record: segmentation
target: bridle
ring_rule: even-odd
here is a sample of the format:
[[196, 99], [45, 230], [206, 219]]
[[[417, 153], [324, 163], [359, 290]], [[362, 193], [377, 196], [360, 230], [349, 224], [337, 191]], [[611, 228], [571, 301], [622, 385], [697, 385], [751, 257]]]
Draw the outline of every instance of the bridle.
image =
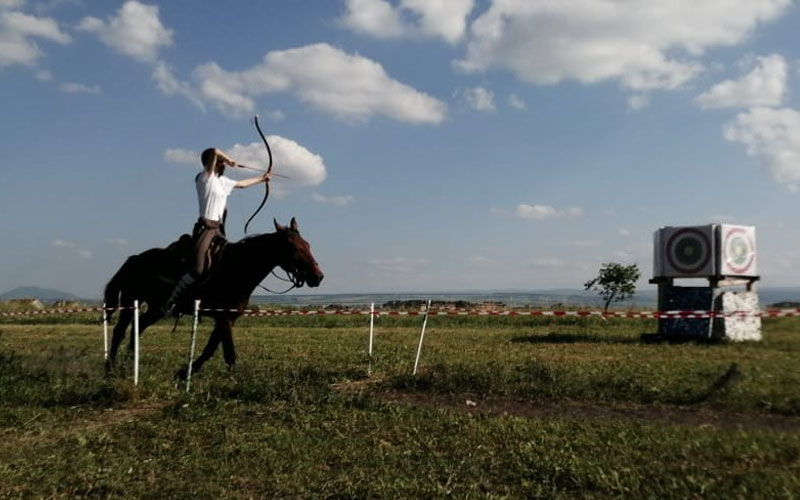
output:
[[279, 280], [287, 283], [291, 283], [290, 287], [284, 291], [278, 292], [269, 289], [259, 283], [258, 285], [261, 289], [270, 293], [279, 295], [287, 293], [296, 288], [302, 288], [305, 283], [305, 279], [301, 278], [297, 269], [287, 270], [282, 267], [283, 271], [286, 273], [287, 278], [282, 277], [277, 274], [274, 269], [269, 273]]
[[283, 291], [279, 292], [274, 291], [264, 286], [259, 283], [258, 287], [265, 291], [273, 294], [280, 295], [287, 293], [295, 288], [299, 288], [304, 285], [304, 281], [298, 278], [290, 272], [284, 270], [288, 277], [288, 279], [277, 275], [274, 270], [270, 272], [274, 277], [281, 281], [293, 284], [290, 287]]

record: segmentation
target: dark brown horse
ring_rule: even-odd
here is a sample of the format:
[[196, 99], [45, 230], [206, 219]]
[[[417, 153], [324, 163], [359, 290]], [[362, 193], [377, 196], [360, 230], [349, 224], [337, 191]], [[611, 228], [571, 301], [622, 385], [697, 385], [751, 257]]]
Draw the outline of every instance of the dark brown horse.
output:
[[[192, 372], [196, 373], [222, 343], [225, 362], [232, 369], [236, 360], [232, 329], [235, 321], [243, 312], [254, 289], [276, 267], [282, 268], [298, 288], [306, 284], [317, 288], [324, 276], [312, 254], [309, 245], [299, 234], [297, 224], [293, 217], [288, 228], [275, 223], [276, 232], [247, 237], [235, 243], [227, 244], [217, 265], [209, 273], [209, 277], [196, 287], [192, 295], [201, 301], [201, 315], [213, 318], [215, 326], [202, 353], [192, 365]], [[147, 304], [146, 312], [140, 317], [139, 328], [140, 335], [150, 326], [164, 317], [163, 308], [176, 283], [190, 267], [185, 252], [187, 243], [184, 238], [166, 249], [157, 248], [129, 257], [107, 285], [105, 291], [106, 308], [123, 307], [114, 330], [106, 369], [111, 372], [119, 347], [133, 318], [132, 304], [134, 300]], [[192, 305], [188, 303], [178, 304], [184, 314], [193, 314]], [[179, 376], [185, 376], [185, 368], [179, 372]], [[133, 339], [131, 334], [130, 346], [132, 350]]]

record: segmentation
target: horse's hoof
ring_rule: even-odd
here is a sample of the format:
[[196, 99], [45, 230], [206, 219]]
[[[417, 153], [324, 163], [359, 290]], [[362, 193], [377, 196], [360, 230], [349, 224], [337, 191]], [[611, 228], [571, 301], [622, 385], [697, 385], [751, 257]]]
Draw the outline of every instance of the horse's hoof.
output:
[[176, 372], [174, 378], [177, 380], [181, 381], [185, 381], [186, 380], [188, 376], [188, 372], [187, 368], [182, 368]]

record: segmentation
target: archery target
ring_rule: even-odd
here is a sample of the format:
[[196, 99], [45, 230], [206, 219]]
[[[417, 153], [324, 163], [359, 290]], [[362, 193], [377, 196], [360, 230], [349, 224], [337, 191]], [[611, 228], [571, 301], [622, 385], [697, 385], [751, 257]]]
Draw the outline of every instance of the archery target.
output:
[[750, 226], [721, 225], [719, 229], [720, 257], [719, 274], [725, 276], [757, 276], [756, 263], [755, 228]]
[[679, 227], [665, 227], [660, 230], [661, 234], [656, 240], [661, 248], [662, 260], [654, 266], [666, 277], [706, 277], [715, 275], [715, 250], [714, 225], [705, 226]]

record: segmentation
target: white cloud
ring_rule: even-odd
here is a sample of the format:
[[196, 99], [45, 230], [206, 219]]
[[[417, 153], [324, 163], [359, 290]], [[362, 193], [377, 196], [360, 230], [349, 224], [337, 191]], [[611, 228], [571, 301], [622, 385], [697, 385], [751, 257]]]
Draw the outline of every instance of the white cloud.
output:
[[51, 246], [58, 248], [75, 248], [76, 244], [73, 242], [68, 241], [59, 239], [56, 239], [51, 241]]
[[402, 7], [411, 11], [420, 17], [418, 21], [420, 30], [425, 34], [436, 37], [437, 36], [452, 44], [460, 41], [466, 30], [466, 18], [474, 6], [474, 0], [401, 0]]
[[565, 80], [575, 80], [586, 84], [615, 79], [627, 88], [638, 91], [653, 89], [673, 89], [684, 84], [703, 69], [697, 58], [708, 48], [737, 44], [750, 34], [757, 24], [777, 18], [790, 6], [791, 0], [674, 0], [655, 4], [650, 0], [578, 0], [567, 2], [544, 0], [494, 0], [489, 8], [471, 24], [466, 55], [455, 64], [464, 71], [477, 72], [495, 68], [511, 70], [522, 81], [538, 84], [556, 84]]
[[200, 154], [194, 151], [177, 148], [167, 148], [164, 153], [164, 158], [167, 162], [174, 163], [195, 165], [201, 167]]
[[347, 11], [341, 19], [342, 25], [358, 33], [379, 38], [393, 38], [406, 35], [408, 29], [402, 21], [400, 12], [387, 1], [383, 0], [347, 0]]
[[96, 34], [103, 43], [124, 54], [144, 62], [157, 62], [159, 49], [172, 45], [173, 31], [164, 27], [159, 18], [159, 6], [143, 4], [135, 0], [128, 0], [119, 10], [115, 16], [106, 21], [93, 17], [85, 17], [78, 26], [78, 30]]
[[125, 239], [117, 237], [110, 237], [105, 239], [105, 242], [110, 245], [117, 246], [124, 246], [128, 245], [128, 241]]
[[433, 37], [440, 38], [451, 44], [455, 44], [464, 36], [466, 29], [466, 19], [475, 4], [474, 0], [400, 0], [396, 6], [385, 0], [347, 0], [346, 11], [340, 20], [343, 26], [363, 35], [384, 39], [404, 37]]
[[53, 80], [53, 76], [51, 72], [46, 70], [40, 70], [36, 72], [35, 77], [38, 81], [48, 82]]
[[315, 192], [311, 195], [313, 200], [318, 203], [342, 207], [351, 204], [354, 200], [353, 196], [349, 195], [326, 196]]
[[774, 179], [779, 182], [788, 184], [800, 182], [800, 112], [790, 108], [775, 109], [763, 107], [758, 107], [738, 114], [734, 122], [728, 123], [723, 130], [723, 134], [726, 140], [743, 144], [748, 154], [757, 158], [770, 169]]
[[101, 93], [101, 88], [96, 85], [87, 85], [79, 83], [71, 82], [65, 82], [59, 85], [60, 90], [66, 93], [78, 94], [80, 93], [94, 95]]
[[465, 89], [460, 93], [465, 104], [476, 111], [487, 112], [495, 111], [496, 107], [494, 101], [494, 93], [489, 89], [479, 86]]
[[89, 250], [78, 248], [77, 244], [73, 242], [65, 240], [57, 239], [51, 240], [51, 246], [55, 248], [68, 249], [72, 253], [82, 258], [86, 259], [90, 259], [93, 255], [91, 251]]
[[525, 101], [515, 94], [511, 93], [508, 97], [508, 101], [509, 106], [515, 109], [522, 111], [527, 109], [527, 105]]
[[206, 109], [196, 90], [192, 88], [190, 84], [179, 80], [173, 73], [170, 67], [164, 61], [158, 61], [153, 69], [152, 78], [156, 83], [159, 89], [166, 95], [172, 95], [177, 94], [182, 95], [202, 109]]
[[[283, 195], [291, 189], [319, 185], [324, 181], [327, 175], [325, 164], [321, 156], [313, 153], [293, 140], [276, 135], [266, 136], [272, 151], [274, 163], [273, 172], [288, 176], [290, 179], [273, 178], [270, 182], [270, 187], [277, 195]], [[246, 145], [236, 144], [227, 151], [238, 163], [255, 168], [266, 168], [269, 160], [266, 150], [261, 142], [254, 142]]]
[[[21, 12], [8, 10], [0, 10], [0, 70], [7, 66], [18, 64], [33, 66], [42, 55], [38, 45], [33, 39], [38, 38], [61, 44], [67, 44], [71, 42], [70, 36], [61, 31], [56, 21], [51, 18], [40, 17], [28, 15]], [[19, 4], [7, 3], [12, 7]]]
[[645, 108], [649, 106], [651, 102], [651, 97], [647, 94], [637, 94], [628, 97], [627, 105], [629, 111], [638, 111]]
[[[268, 135], [267, 139], [270, 145], [273, 156], [273, 172], [290, 178], [272, 178], [270, 186], [273, 192], [279, 195], [284, 195], [291, 189], [303, 187], [316, 186], [322, 183], [327, 176], [326, 166], [321, 156], [316, 154], [294, 141], [277, 135]], [[269, 163], [269, 157], [262, 142], [253, 142], [248, 144], [236, 144], [224, 150], [238, 163], [252, 168], [266, 169]], [[201, 168], [200, 153], [190, 150], [179, 148], [169, 148], [164, 151], [164, 160], [168, 162], [191, 165]], [[341, 197], [322, 197], [330, 204], [346, 204], [352, 202], [352, 197], [345, 196]], [[242, 170], [243, 175], [252, 176], [257, 174], [247, 170], [229, 168], [225, 174]]]
[[23, 5], [24, 1], [22, 0], [0, 0], [0, 10], [5, 9], [14, 9], [19, 8]]
[[543, 220], [556, 217], [562, 217], [566, 216], [571, 217], [579, 217], [583, 215], [583, 209], [576, 207], [572, 207], [565, 209], [557, 209], [551, 206], [545, 205], [539, 205], [519, 204], [516, 209], [516, 215], [524, 219]]
[[359, 55], [351, 55], [324, 43], [286, 50], [269, 52], [261, 63], [241, 72], [228, 72], [213, 62], [196, 67], [194, 74], [202, 96], [223, 112], [235, 115], [254, 112], [254, 97], [266, 93], [292, 91], [301, 101], [346, 120], [364, 121], [377, 114], [410, 123], [440, 123], [445, 119], [446, 105], [437, 99], [390, 78], [379, 63]]
[[60, 30], [56, 21], [50, 18], [37, 17], [14, 11], [7, 11], [2, 13], [2, 17], [0, 17], [0, 22], [4, 28], [10, 31], [26, 37], [28, 36], [44, 38], [62, 44], [66, 44], [71, 42], [71, 38]]
[[618, 230], [618, 234], [621, 236], [626, 237], [630, 237], [631, 235], [631, 234], [630, 230], [623, 228], [622, 228]]
[[268, 118], [274, 122], [278, 122], [284, 120], [286, 117], [285, 113], [281, 110], [272, 110], [267, 113]]
[[755, 68], [738, 80], [727, 80], [715, 85], [710, 89], [696, 97], [695, 101], [703, 109], [714, 108], [773, 106], [777, 106], [782, 103], [786, 95], [787, 79], [787, 63], [781, 55], [771, 55], [757, 58], [757, 63]]

